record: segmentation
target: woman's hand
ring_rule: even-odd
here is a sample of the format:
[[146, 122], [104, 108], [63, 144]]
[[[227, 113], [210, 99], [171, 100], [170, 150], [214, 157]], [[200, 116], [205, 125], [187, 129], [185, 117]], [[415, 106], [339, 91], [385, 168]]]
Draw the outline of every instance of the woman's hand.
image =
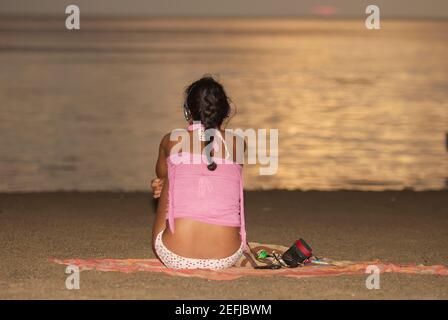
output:
[[161, 194], [162, 189], [164, 181], [163, 179], [156, 178], [151, 181], [151, 187], [153, 191], [153, 198], [159, 198]]

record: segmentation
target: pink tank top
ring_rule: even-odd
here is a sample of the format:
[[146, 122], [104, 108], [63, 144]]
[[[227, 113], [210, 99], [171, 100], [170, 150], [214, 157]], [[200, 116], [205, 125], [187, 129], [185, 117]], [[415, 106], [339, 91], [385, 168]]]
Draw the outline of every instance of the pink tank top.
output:
[[[169, 186], [169, 203], [167, 219], [168, 219], [171, 232], [174, 233], [175, 228], [174, 221], [175, 218], [189, 218], [207, 223], [235, 227], [240, 227], [240, 232], [242, 243], [246, 248], [246, 236], [244, 210], [242, 166], [238, 163], [215, 160], [218, 165], [214, 171], [208, 170], [206, 163], [206, 156], [201, 154], [194, 154], [187, 152], [171, 154], [167, 159]], [[192, 129], [190, 125], [189, 130]]]

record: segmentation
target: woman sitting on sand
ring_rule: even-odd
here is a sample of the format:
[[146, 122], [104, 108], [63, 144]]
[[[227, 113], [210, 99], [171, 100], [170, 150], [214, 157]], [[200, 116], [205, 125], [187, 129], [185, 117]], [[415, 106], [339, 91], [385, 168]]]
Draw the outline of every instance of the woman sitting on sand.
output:
[[[160, 197], [152, 232], [153, 249], [160, 260], [169, 268], [184, 269], [222, 269], [230, 267], [236, 263], [241, 256], [246, 243], [243, 196], [242, 173], [242, 165], [237, 163], [236, 157], [242, 153], [235, 151], [240, 147], [244, 150], [244, 141], [234, 136], [224, 138], [225, 134], [221, 127], [223, 122], [229, 115], [231, 110], [228, 98], [222, 85], [210, 77], [204, 77], [188, 86], [185, 93], [184, 114], [189, 125], [183, 136], [178, 139], [171, 138], [171, 133], [164, 136], [160, 144], [156, 172], [158, 179], [151, 181], [155, 198]], [[225, 150], [226, 157], [217, 157], [218, 150], [221, 154]], [[196, 150], [190, 146], [197, 146]]]

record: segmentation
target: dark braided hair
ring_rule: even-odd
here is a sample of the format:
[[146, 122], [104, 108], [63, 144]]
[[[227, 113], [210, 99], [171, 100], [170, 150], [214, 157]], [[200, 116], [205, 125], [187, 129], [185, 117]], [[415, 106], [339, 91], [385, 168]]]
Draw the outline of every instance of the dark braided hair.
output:
[[222, 85], [210, 76], [204, 76], [187, 87], [185, 91], [186, 99], [186, 105], [193, 121], [200, 121], [204, 127], [206, 134], [206, 139], [205, 148], [207, 159], [207, 166], [210, 171], [216, 170], [217, 166], [212, 157], [212, 143], [215, 137], [206, 131], [209, 129], [219, 130], [225, 118], [228, 117], [231, 109], [230, 107], [229, 100]]

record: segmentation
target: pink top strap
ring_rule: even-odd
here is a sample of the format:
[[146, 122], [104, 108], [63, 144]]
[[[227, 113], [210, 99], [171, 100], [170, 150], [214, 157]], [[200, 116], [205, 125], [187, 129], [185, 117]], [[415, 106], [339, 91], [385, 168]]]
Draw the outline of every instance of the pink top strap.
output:
[[203, 129], [204, 127], [201, 122], [196, 122], [194, 123], [189, 125], [187, 128], [188, 131], [192, 131], [200, 129]]
[[245, 224], [244, 205], [244, 200], [243, 181], [243, 174], [241, 169], [240, 180], [240, 219], [241, 223], [240, 230], [241, 240], [243, 244], [243, 247], [246, 251], [247, 247], [246, 231]]

